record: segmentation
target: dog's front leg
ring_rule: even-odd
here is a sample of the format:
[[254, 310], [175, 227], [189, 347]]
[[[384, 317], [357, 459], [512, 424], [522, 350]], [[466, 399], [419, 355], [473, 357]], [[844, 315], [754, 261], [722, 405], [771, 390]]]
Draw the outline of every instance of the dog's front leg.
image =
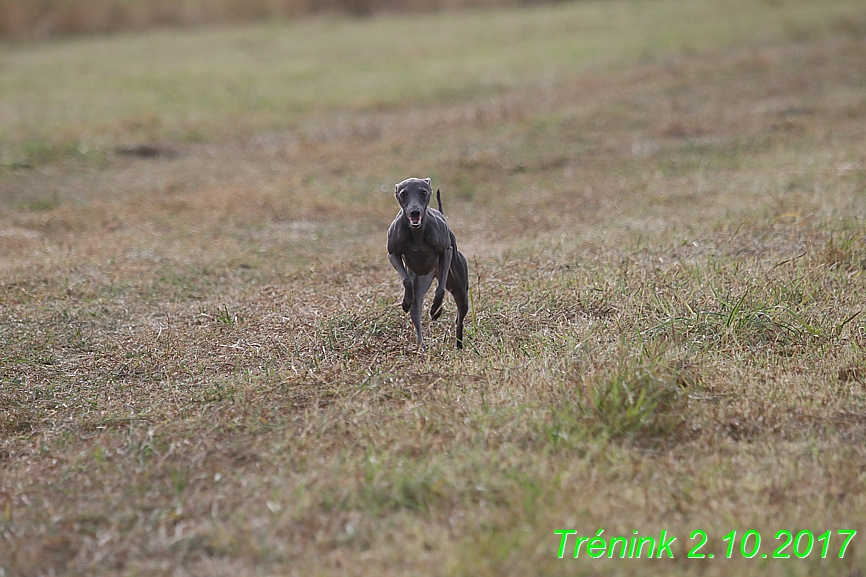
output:
[[389, 261], [399, 274], [403, 283], [404, 289], [404, 294], [402, 304], [403, 312], [408, 312], [414, 300], [414, 285], [412, 276], [406, 268], [403, 261], [402, 256], [391, 252], [388, 256]]
[[438, 284], [431, 307], [430, 312], [431, 319], [436, 320], [441, 316], [447, 279], [451, 264], [453, 249], [449, 246], [442, 254], [439, 259]]

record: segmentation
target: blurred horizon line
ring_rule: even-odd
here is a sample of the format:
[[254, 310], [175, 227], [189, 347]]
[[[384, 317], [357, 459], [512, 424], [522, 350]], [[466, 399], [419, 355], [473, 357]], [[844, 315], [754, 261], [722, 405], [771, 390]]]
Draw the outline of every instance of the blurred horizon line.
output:
[[0, 41], [23, 41], [62, 36], [73, 36], [91, 34], [99, 35], [161, 27], [187, 28], [246, 23], [276, 19], [293, 19], [325, 14], [359, 17], [367, 17], [383, 13], [414, 13], [489, 8], [500, 8], [563, 2], [569, 0], [0, 0]]

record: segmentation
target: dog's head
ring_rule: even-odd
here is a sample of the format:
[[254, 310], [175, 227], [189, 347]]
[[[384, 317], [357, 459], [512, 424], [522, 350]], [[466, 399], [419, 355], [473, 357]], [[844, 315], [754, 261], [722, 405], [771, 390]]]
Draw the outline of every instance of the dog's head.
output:
[[432, 195], [431, 178], [422, 179], [414, 178], [409, 178], [396, 185], [395, 195], [403, 210], [403, 214], [407, 218], [409, 226], [413, 228], [420, 228], [426, 215], [427, 208]]

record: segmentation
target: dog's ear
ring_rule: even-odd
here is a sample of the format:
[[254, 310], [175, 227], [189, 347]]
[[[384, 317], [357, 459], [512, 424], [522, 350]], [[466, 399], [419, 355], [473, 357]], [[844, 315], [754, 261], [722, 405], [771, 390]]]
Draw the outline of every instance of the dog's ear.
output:
[[431, 184], [431, 178], [429, 177], [427, 178], [424, 179], [424, 180], [428, 185], [429, 187]]

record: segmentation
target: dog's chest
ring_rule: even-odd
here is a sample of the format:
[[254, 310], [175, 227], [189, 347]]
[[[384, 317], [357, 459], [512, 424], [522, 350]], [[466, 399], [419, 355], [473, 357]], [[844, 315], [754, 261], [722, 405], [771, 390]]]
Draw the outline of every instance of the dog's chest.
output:
[[433, 254], [435, 251], [428, 242], [426, 238], [416, 239], [411, 236], [406, 239], [404, 246], [407, 253], [415, 255], [420, 255]]
[[403, 257], [408, 267], [417, 274], [421, 275], [426, 274], [432, 270], [438, 259], [439, 254], [435, 251], [426, 243], [417, 243], [411, 240], [404, 245], [404, 252]]

